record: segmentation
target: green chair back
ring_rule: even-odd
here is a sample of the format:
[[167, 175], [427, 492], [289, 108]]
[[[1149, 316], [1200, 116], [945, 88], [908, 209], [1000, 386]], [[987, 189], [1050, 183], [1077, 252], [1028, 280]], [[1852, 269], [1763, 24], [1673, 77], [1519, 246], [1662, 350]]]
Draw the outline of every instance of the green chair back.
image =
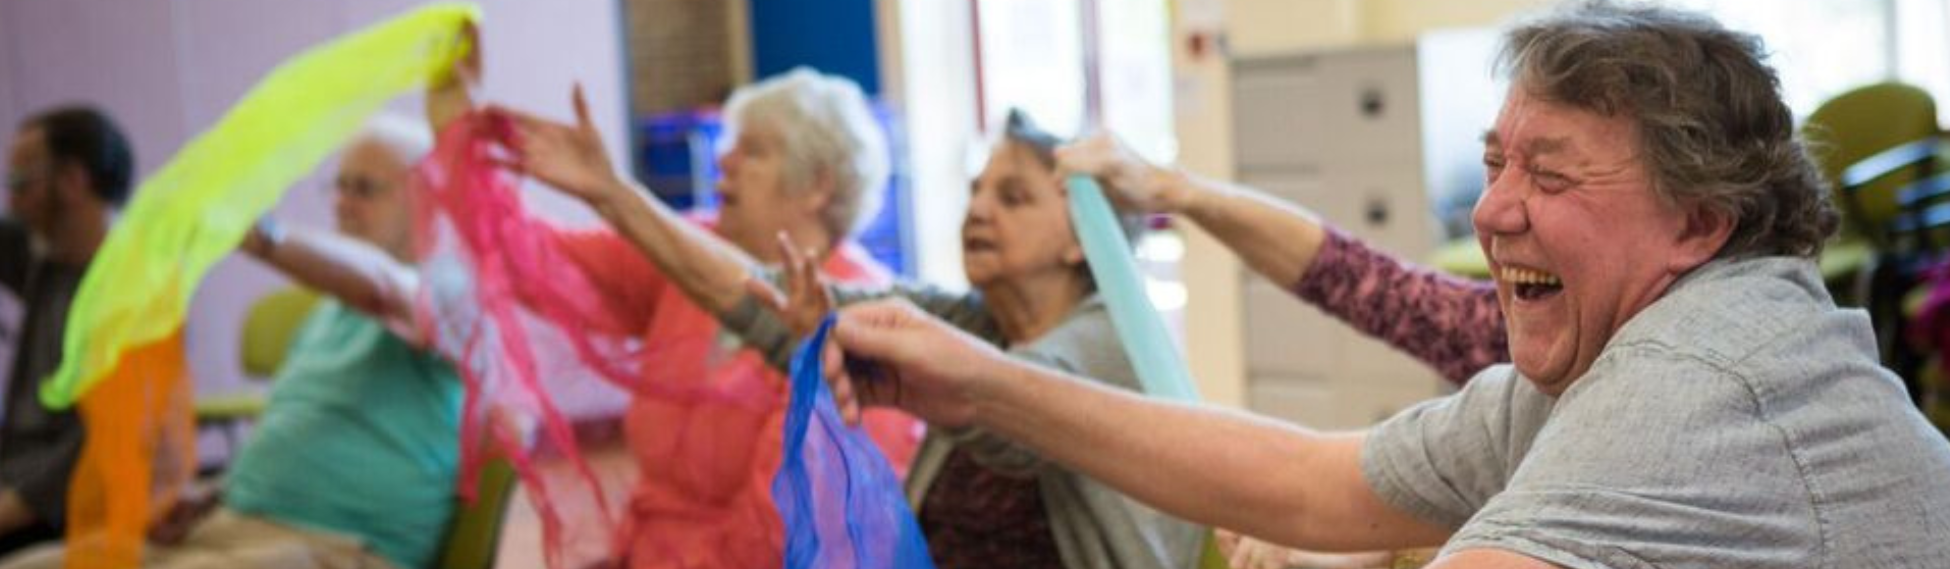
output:
[[1820, 106], [1808, 117], [1803, 130], [1814, 157], [1835, 194], [1836, 204], [1846, 212], [1844, 231], [1855, 237], [1864, 237], [1880, 245], [1886, 245], [1881, 231], [1898, 212], [1896, 191], [1918, 178], [1913, 168], [1886, 176], [1857, 190], [1854, 196], [1847, 195], [1839, 183], [1842, 171], [1863, 159], [1894, 147], [1933, 136], [1938, 132], [1937, 114], [1932, 97], [1922, 89], [1898, 83], [1887, 82], [1862, 87], [1843, 93]]
[[494, 460], [484, 465], [479, 475], [476, 500], [471, 504], [461, 503], [449, 528], [435, 569], [491, 569], [496, 558], [503, 524], [516, 479], [512, 466], [506, 460]]
[[243, 368], [248, 376], [258, 379], [267, 379], [274, 376], [282, 364], [299, 326], [315, 307], [319, 299], [316, 293], [302, 288], [292, 287], [271, 293], [255, 301], [247, 311], [241, 335], [241, 355]]
[[1230, 569], [1230, 565], [1228, 560], [1218, 547], [1216, 537], [1212, 532], [1208, 531], [1198, 564], [1198, 569]]

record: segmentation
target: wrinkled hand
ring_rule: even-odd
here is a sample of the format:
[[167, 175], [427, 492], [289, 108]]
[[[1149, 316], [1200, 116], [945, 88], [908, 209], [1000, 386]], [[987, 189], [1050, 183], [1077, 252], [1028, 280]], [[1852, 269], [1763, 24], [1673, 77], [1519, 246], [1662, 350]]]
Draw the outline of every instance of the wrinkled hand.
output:
[[782, 294], [768, 283], [758, 279], [746, 278], [745, 291], [759, 300], [761, 304], [775, 313], [796, 337], [803, 337], [812, 333], [831, 309], [832, 302], [817, 273], [813, 252], [800, 252], [783, 230], [777, 238], [784, 262], [782, 267], [786, 292]]
[[1156, 213], [1174, 213], [1182, 207], [1183, 192], [1169, 184], [1164, 183], [1163, 169], [1145, 160], [1110, 133], [1098, 133], [1056, 149], [1057, 168], [1063, 175], [1084, 174], [1094, 177], [1105, 188], [1107, 196], [1122, 209]]
[[472, 110], [474, 106], [473, 94], [479, 90], [482, 76], [482, 47], [478, 29], [473, 22], [464, 23], [461, 37], [468, 47], [466, 52], [454, 65], [450, 72], [436, 79], [429, 84], [425, 99], [426, 113], [429, 123], [438, 131], [453, 120]]
[[502, 143], [513, 156], [502, 166], [534, 177], [566, 193], [595, 205], [608, 198], [631, 191], [608, 158], [600, 134], [594, 126], [582, 87], [578, 83], [571, 93], [577, 124], [564, 124], [507, 107], [491, 106], [488, 113], [507, 118], [513, 130]]
[[208, 516], [220, 503], [220, 492], [209, 488], [202, 488], [194, 484], [184, 489], [181, 495], [171, 504], [169, 509], [152, 523], [148, 533], [148, 541], [160, 545], [174, 545], [180, 543], [201, 520]]
[[11, 489], [0, 489], [0, 533], [10, 532], [26, 526], [35, 522], [37, 517], [24, 501], [17, 490]]
[[994, 374], [1005, 357], [991, 345], [950, 326], [902, 300], [896, 299], [857, 305], [842, 311], [824, 355], [826, 378], [843, 417], [849, 424], [858, 424], [863, 405], [895, 406], [908, 411], [937, 427], [967, 426], [975, 417], [971, 391]]

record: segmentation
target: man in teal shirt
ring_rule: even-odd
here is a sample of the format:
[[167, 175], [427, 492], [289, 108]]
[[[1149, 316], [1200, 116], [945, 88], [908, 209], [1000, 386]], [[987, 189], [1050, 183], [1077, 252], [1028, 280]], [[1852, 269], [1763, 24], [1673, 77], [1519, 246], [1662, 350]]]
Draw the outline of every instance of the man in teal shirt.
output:
[[[223, 499], [227, 512], [355, 538], [368, 550], [403, 568], [431, 566], [454, 509], [462, 386], [450, 364], [405, 339], [373, 316], [398, 313], [370, 304], [374, 294], [359, 294], [323, 301], [301, 327], [274, 382], [269, 405], [252, 441], [240, 452], [229, 473]], [[346, 151], [337, 180], [335, 210], [340, 231], [377, 246], [401, 265], [410, 258], [412, 210], [407, 186], [408, 170], [429, 148], [424, 127], [412, 123], [380, 121]], [[247, 250], [278, 267], [304, 259], [306, 250], [333, 246], [321, 235], [296, 234], [279, 237], [260, 230], [247, 241]], [[397, 282], [373, 286], [412, 286]]]
[[275, 380], [268, 409], [251, 442], [239, 453], [224, 484], [224, 512], [357, 538], [364, 547], [400, 567], [429, 567], [454, 509], [461, 385], [448, 363], [405, 342], [379, 322], [335, 300], [326, 300], [315, 309], [294, 339], [290, 353]]

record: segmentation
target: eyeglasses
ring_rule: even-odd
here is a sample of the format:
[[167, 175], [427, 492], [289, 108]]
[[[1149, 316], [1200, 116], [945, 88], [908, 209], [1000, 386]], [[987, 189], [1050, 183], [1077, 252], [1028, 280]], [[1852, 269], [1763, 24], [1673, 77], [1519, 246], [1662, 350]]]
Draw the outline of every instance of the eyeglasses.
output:
[[393, 188], [393, 184], [388, 183], [363, 177], [349, 177], [334, 180], [327, 185], [328, 192], [333, 193], [360, 200], [370, 200], [389, 193]]

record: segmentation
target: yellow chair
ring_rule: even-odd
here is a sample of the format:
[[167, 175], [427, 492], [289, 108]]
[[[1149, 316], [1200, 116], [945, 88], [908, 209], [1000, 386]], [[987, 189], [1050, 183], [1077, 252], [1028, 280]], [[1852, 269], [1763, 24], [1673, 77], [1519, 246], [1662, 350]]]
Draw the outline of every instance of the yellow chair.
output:
[[318, 294], [303, 288], [293, 287], [271, 293], [254, 302], [245, 317], [240, 347], [243, 369], [252, 378], [263, 380], [274, 376], [281, 365], [299, 326], [314, 308], [319, 300]]
[[[268, 294], [254, 302], [246, 313], [240, 335], [241, 364], [248, 378], [266, 380], [275, 375], [298, 328], [317, 303], [319, 295], [301, 288], [293, 287]], [[261, 392], [200, 397], [193, 404], [198, 426], [219, 428], [229, 450], [234, 453], [241, 443], [239, 431], [242, 425], [260, 417], [268, 403], [266, 398]]]

